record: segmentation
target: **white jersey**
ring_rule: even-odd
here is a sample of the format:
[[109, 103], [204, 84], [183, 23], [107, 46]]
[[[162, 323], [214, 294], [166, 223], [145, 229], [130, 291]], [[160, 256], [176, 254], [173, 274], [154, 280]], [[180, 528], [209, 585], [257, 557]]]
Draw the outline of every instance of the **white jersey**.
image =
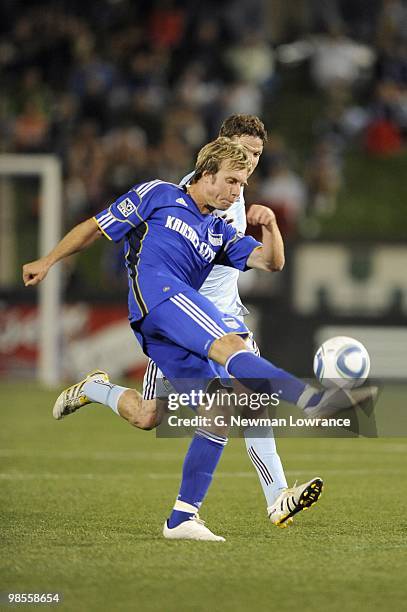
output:
[[[239, 317], [243, 317], [248, 312], [242, 303], [239, 295], [238, 286], [239, 271], [231, 267], [219, 265], [215, 265], [201, 287], [199, 292], [206, 297], [222, 312]], [[226, 211], [216, 210], [211, 214], [217, 216], [226, 215], [226, 219], [233, 219], [232, 226], [240, 232], [245, 233], [247, 227], [244, 194], [243, 195], [243, 186], [238, 200]], [[188, 184], [194, 173], [192, 172], [187, 175], [180, 181], [180, 185], [183, 186]]]

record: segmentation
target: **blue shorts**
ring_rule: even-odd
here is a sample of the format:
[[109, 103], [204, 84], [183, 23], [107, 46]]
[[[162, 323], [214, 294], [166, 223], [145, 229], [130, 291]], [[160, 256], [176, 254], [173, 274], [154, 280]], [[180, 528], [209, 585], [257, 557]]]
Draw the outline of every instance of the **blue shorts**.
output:
[[132, 323], [133, 330], [145, 353], [155, 362], [177, 391], [186, 393], [190, 389], [202, 388], [203, 381], [209, 381], [218, 375], [214, 372], [213, 363], [208, 358], [208, 353], [213, 341], [231, 333], [238, 334], [245, 339], [249, 333], [245, 325], [235, 317], [222, 313], [205, 297], [193, 289], [175, 295], [153, 308], [144, 318], [139, 321]]

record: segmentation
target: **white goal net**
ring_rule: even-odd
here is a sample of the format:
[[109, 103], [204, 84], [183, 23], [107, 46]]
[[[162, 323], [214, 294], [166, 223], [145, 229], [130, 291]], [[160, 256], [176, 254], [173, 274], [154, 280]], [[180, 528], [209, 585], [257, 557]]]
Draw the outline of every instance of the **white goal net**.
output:
[[[54, 155], [0, 154], [0, 180], [2, 184], [0, 209], [4, 220], [10, 217], [8, 209], [14, 205], [12, 199], [8, 198], [7, 179], [19, 176], [35, 176], [39, 178], [40, 184], [40, 217], [38, 256], [44, 255], [50, 251], [60, 239], [61, 233], [62, 203], [62, 176], [60, 160]], [[61, 300], [61, 279], [60, 266], [56, 265], [49, 273], [45, 281], [39, 285], [39, 328], [38, 332], [39, 344], [38, 378], [45, 386], [54, 386], [59, 384], [61, 376], [60, 336]], [[4, 262], [11, 253], [8, 248], [9, 244], [7, 237], [7, 223], [3, 222], [2, 228], [3, 238], [0, 242], [0, 260]]]

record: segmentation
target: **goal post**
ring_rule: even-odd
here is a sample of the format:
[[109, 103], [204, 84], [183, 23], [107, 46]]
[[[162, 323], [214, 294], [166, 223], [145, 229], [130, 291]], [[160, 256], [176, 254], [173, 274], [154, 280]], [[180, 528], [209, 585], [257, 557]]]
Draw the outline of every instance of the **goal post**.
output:
[[[61, 163], [55, 155], [31, 154], [0, 154], [0, 178], [19, 176], [38, 176], [40, 180], [40, 212], [38, 249], [40, 257], [47, 254], [61, 238], [62, 201], [62, 174]], [[49, 272], [44, 282], [39, 285], [39, 346], [38, 379], [46, 386], [55, 386], [60, 382], [61, 374], [61, 276], [60, 265], [56, 265]]]

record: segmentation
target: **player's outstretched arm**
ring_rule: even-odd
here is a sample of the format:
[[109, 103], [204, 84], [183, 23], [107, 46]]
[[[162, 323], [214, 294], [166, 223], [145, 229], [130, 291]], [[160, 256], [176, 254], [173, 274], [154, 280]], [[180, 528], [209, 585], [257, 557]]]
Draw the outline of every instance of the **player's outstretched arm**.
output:
[[23, 266], [23, 279], [25, 286], [34, 286], [41, 282], [45, 277], [52, 266], [60, 260], [84, 249], [91, 245], [94, 241], [102, 235], [94, 219], [91, 218], [77, 225], [65, 235], [55, 248], [47, 255], [35, 261], [28, 263]]
[[262, 240], [263, 246], [254, 250], [250, 255], [247, 261], [248, 267], [269, 271], [281, 271], [285, 264], [284, 245], [283, 240], [278, 226], [274, 212], [268, 207], [260, 205], [252, 205], [247, 212], [247, 220], [249, 224], [262, 226]]

